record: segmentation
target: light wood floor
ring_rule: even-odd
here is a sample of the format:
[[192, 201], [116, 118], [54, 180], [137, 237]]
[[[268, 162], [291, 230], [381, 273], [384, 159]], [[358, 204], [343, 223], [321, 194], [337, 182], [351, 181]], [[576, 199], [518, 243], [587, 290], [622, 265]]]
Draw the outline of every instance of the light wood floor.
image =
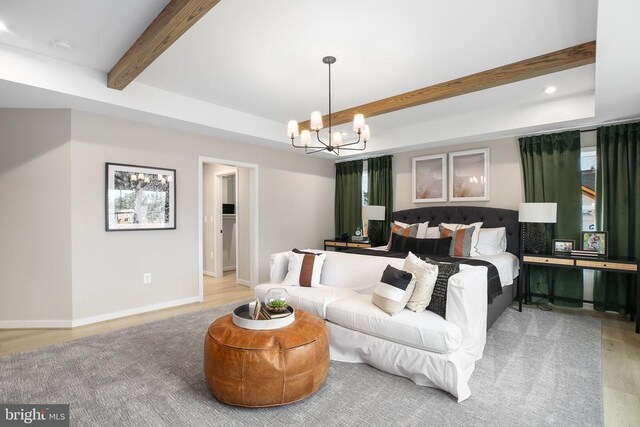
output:
[[[605, 426], [640, 426], [640, 335], [634, 333], [634, 323], [618, 315], [601, 313], [590, 310], [553, 307], [554, 311], [580, 316], [596, 317], [602, 320], [602, 365]], [[204, 288], [204, 302], [186, 305], [70, 329], [4, 330], [0, 330], [0, 356], [42, 347], [57, 343], [133, 326], [182, 314], [249, 299], [253, 297], [253, 291], [247, 287], [236, 284], [235, 272], [229, 272], [219, 279], [205, 277]]]

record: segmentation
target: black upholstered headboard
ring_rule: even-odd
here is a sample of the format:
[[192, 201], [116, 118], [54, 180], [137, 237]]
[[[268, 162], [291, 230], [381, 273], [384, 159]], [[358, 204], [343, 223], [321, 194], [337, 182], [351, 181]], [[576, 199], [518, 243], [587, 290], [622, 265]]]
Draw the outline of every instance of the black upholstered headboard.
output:
[[398, 211], [393, 212], [391, 219], [411, 224], [421, 222], [429, 221], [429, 227], [438, 226], [441, 222], [450, 223], [468, 224], [476, 222], [483, 222], [483, 228], [490, 228], [505, 227], [507, 236], [507, 251], [519, 257], [520, 251], [520, 225], [518, 221], [518, 211], [498, 208], [466, 206], [435, 206], [433, 207], [424, 207]]

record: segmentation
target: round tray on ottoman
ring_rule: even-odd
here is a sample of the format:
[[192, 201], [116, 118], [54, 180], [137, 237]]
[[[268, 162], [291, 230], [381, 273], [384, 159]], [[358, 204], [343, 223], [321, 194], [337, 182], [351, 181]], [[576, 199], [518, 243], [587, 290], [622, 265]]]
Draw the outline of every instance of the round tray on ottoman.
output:
[[229, 404], [250, 407], [276, 406], [291, 403], [302, 399], [316, 392], [324, 382], [329, 368], [329, 341], [328, 330], [322, 319], [301, 310], [296, 310], [296, 317], [292, 324], [278, 329], [268, 330], [255, 330], [247, 329], [234, 325], [231, 314], [220, 317], [209, 326], [204, 343], [204, 371], [209, 389], [218, 400]]

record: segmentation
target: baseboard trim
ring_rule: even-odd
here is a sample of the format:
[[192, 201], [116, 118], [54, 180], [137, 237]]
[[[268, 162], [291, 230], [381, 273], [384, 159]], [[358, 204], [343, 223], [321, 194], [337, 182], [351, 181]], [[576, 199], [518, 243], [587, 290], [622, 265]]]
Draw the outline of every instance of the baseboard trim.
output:
[[72, 322], [69, 320], [9, 320], [7, 321], [0, 321], [0, 329], [67, 329], [72, 327]]
[[211, 271], [203, 271], [203, 274], [209, 277], [215, 278], [215, 273]]
[[199, 302], [201, 297], [197, 296], [155, 304], [114, 312], [73, 320], [71, 323], [71, 327], [76, 327], [109, 320], [148, 312], [187, 304]]
[[237, 284], [249, 287], [251, 287], [250, 281], [242, 279], [236, 279]]
[[236, 270], [236, 266], [228, 266], [223, 268], [223, 271], [234, 271]]

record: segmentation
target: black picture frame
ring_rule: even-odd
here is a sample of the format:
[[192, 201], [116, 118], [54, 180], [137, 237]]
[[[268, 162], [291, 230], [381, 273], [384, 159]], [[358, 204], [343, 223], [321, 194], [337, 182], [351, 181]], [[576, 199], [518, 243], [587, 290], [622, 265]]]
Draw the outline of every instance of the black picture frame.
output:
[[575, 240], [569, 239], [552, 239], [552, 251], [553, 255], [570, 255], [571, 251], [575, 249]]
[[597, 252], [599, 256], [604, 258], [608, 257], [608, 231], [583, 231], [581, 234], [581, 250], [588, 251]]
[[176, 169], [107, 162], [105, 166], [105, 231], [133, 231], [176, 230]]

